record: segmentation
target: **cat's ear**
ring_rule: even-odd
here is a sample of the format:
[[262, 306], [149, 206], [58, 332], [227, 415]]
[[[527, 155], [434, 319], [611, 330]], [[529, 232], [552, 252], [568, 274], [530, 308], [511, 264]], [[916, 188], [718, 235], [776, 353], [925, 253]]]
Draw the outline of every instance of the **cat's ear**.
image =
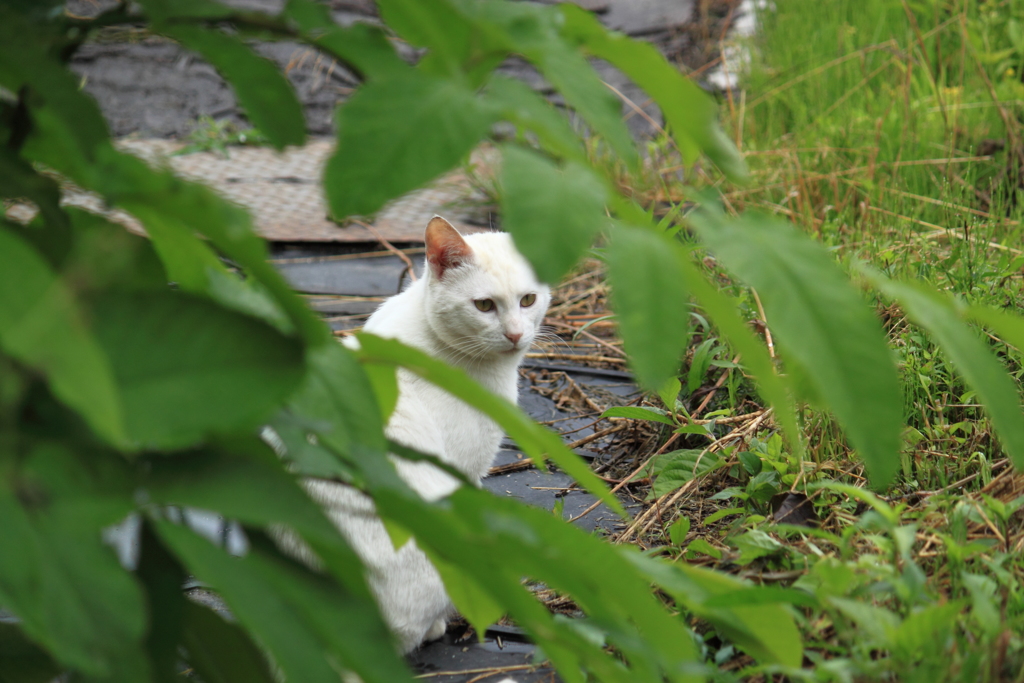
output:
[[439, 216], [434, 216], [428, 224], [425, 234], [427, 260], [435, 277], [440, 280], [446, 271], [468, 261], [472, 256], [472, 250], [463, 238], [448, 221]]

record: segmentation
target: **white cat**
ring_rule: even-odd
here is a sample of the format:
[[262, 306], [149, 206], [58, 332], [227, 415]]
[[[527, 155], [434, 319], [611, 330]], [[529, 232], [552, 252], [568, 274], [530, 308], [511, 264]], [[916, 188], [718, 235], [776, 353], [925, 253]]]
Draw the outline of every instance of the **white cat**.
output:
[[[435, 216], [426, 227], [426, 265], [423, 277], [381, 305], [363, 329], [378, 336], [396, 339], [461, 368], [492, 392], [516, 402], [518, 366], [537, 335], [550, 300], [549, 288], [537, 280], [529, 264], [516, 250], [509, 234], [489, 233], [461, 236], [445, 219]], [[306, 485], [367, 566], [368, 580], [388, 626], [397, 637], [403, 654], [444, 633], [452, 606], [437, 572], [412, 540], [396, 551], [369, 499], [349, 487], [331, 482], [311, 481]], [[399, 399], [385, 431], [391, 440], [440, 458], [478, 484], [490, 467], [502, 436], [500, 428], [485, 415], [408, 371], [398, 371]], [[453, 492], [460, 483], [431, 464], [393, 459], [402, 479], [426, 500], [436, 500]]]

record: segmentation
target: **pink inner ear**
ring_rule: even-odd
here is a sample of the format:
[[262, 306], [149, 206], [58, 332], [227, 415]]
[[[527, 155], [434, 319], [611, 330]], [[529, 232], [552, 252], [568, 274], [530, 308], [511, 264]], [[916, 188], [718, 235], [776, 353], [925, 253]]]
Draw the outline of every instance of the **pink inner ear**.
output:
[[436, 216], [428, 224], [425, 235], [427, 259], [435, 276], [440, 280], [446, 271], [463, 263], [471, 257], [472, 251], [461, 235], [443, 218]]

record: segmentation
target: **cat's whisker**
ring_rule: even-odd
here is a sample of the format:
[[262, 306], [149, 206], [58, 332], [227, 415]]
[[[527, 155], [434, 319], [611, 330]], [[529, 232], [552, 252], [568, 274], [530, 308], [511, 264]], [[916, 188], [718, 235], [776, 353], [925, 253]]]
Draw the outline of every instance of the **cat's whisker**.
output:
[[572, 348], [566, 341], [556, 334], [542, 331], [537, 334], [531, 346], [542, 350], [546, 346], [556, 346], [560, 345], [568, 349]]

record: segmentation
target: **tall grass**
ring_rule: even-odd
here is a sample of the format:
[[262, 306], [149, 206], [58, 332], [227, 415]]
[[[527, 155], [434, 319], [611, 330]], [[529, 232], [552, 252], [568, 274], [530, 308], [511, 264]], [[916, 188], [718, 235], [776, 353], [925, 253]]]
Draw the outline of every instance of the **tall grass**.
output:
[[[727, 94], [724, 107], [733, 133], [756, 177], [750, 187], [726, 189], [725, 198], [735, 209], [754, 209], [784, 215], [833, 249], [842, 261], [866, 260], [894, 277], [921, 280], [972, 302], [1019, 308], [1024, 300], [1024, 243], [1021, 239], [1024, 204], [1021, 200], [1024, 39], [1024, 2], [788, 0], [761, 15], [762, 28], [752, 46], [752, 67], [743, 92]], [[966, 464], [1002, 456], [974, 399], [931, 342], [903, 318], [901, 311], [879, 304], [903, 373], [912, 462], [926, 464], [904, 468], [906, 486], [941, 486], [964, 475]], [[812, 449], [835, 452], [834, 429], [811, 435]], [[1021, 377], [1020, 351], [992, 339], [1012, 369]], [[948, 458], [920, 457], [928, 453], [943, 453]]]
[[[1024, 305], [1024, 82], [1024, 0], [776, 0], [777, 8], [760, 14], [761, 30], [751, 44], [751, 68], [742, 89], [722, 96], [726, 126], [751, 166], [753, 181], [737, 188], [706, 170], [685, 181], [716, 185], [729, 211], [755, 210], [784, 216], [824, 244], [855, 274], [854, 263], [864, 260], [895, 278], [920, 281], [974, 303], [1019, 309]], [[785, 549], [761, 568], [799, 576], [794, 585], [816, 593], [824, 606], [803, 611], [808, 662], [802, 672], [786, 672], [786, 680], [855, 681], [1024, 681], [1024, 475], [1012, 473], [977, 400], [929, 337], [909, 322], [898, 307], [880, 298], [875, 301], [901, 372], [907, 426], [899, 480], [881, 502], [865, 493], [860, 504], [816, 487], [828, 478], [860, 485], [858, 465], [835, 421], [809, 406], [802, 414], [810, 461], [797, 463], [781, 455], [760, 455], [778, 472], [779, 496], [804, 489], [822, 521], [816, 532], [778, 530], [744, 497], [765, 473], [747, 478], [738, 465], [705, 482], [699, 504], [683, 510], [702, 539], [727, 546], [748, 533], [774, 533]], [[669, 145], [653, 145], [650, 177], [632, 191], [658, 213], [686, 197]], [[747, 667], [705, 636], [710, 657], [723, 666], [722, 679], [783, 680], [781, 673]], [[987, 338], [1019, 382], [1024, 378], [1022, 352], [990, 334]], [[733, 506], [727, 531], [704, 522], [690, 510], [714, 506], [719, 499]], [[753, 294], [716, 272], [756, 323], [766, 323]], [[730, 391], [707, 407], [742, 412], [742, 402], [757, 400], [752, 392]], [[681, 547], [679, 556], [697, 562], [710, 551]], [[667, 525], [679, 512], [662, 511]], [[765, 429], [750, 444], [769, 438]], [[706, 329], [694, 345], [715, 333]]]

